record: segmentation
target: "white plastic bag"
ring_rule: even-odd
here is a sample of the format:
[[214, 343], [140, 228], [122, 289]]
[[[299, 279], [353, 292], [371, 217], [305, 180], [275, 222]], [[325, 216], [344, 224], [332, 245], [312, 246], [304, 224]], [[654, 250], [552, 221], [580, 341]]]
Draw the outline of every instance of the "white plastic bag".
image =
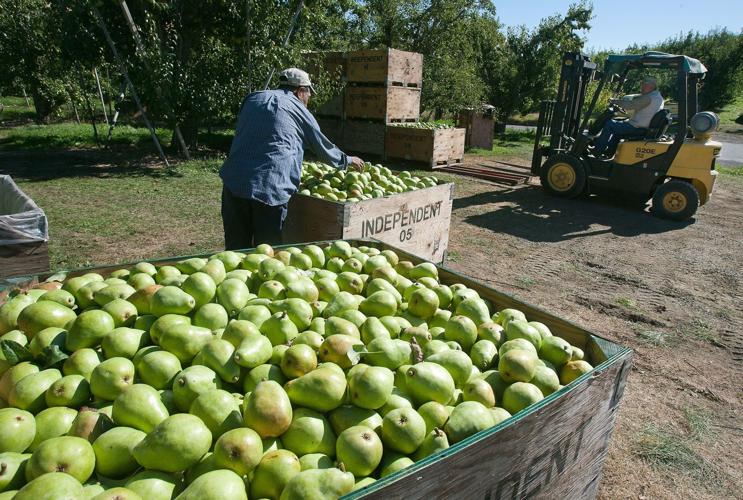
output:
[[48, 241], [48, 227], [46, 215], [15, 183], [9, 175], [0, 175], [0, 245]]

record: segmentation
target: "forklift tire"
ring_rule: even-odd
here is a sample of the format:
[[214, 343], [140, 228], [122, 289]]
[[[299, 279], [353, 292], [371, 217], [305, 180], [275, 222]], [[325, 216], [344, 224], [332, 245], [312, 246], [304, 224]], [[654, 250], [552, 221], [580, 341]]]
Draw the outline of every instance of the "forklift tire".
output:
[[540, 178], [542, 187], [550, 193], [559, 197], [574, 198], [578, 196], [584, 192], [586, 185], [586, 170], [579, 158], [566, 154], [558, 154], [548, 159], [541, 168]]
[[692, 217], [696, 212], [699, 205], [699, 195], [697, 189], [690, 183], [682, 180], [672, 179], [659, 186], [654, 193], [652, 201], [652, 209], [654, 214], [663, 218], [680, 221]]

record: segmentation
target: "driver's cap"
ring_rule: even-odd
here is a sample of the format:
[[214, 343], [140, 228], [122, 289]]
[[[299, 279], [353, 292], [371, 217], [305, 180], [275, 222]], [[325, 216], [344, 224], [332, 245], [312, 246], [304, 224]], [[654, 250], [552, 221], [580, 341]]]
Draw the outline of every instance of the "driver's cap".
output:
[[308, 73], [298, 68], [289, 68], [281, 71], [279, 78], [280, 84], [298, 87], [308, 87], [313, 95], [316, 93], [311, 81]]
[[654, 86], [655, 87], [657, 87], [657, 79], [651, 76], [645, 76], [643, 80], [643, 83], [646, 84], [650, 84]]

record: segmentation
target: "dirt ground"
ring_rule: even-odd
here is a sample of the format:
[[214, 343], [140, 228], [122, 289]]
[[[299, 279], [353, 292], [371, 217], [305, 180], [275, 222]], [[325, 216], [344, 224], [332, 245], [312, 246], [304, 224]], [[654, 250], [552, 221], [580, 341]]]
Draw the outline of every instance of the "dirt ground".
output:
[[743, 472], [739, 462], [743, 447], [742, 391], [743, 355], [743, 314], [739, 303], [743, 293], [743, 228], [738, 209], [743, 201], [743, 178], [721, 175], [711, 201], [688, 224], [658, 220], [638, 206], [604, 198], [564, 200], [546, 195], [537, 184], [511, 188], [480, 181], [457, 184], [447, 265], [563, 317], [635, 351], [634, 362], [611, 443], [600, 490], [600, 498], [743, 498]]

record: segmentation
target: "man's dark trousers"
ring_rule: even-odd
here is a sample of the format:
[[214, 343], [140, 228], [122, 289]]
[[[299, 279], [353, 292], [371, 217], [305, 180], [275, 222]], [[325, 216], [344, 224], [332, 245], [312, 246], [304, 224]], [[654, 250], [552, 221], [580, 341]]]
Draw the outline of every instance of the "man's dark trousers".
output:
[[221, 210], [225, 237], [225, 248], [229, 250], [235, 250], [254, 247], [264, 242], [271, 245], [282, 244], [281, 232], [287, 212], [287, 204], [275, 206], [270, 206], [255, 200], [237, 197], [232, 194], [227, 187], [223, 186]]

